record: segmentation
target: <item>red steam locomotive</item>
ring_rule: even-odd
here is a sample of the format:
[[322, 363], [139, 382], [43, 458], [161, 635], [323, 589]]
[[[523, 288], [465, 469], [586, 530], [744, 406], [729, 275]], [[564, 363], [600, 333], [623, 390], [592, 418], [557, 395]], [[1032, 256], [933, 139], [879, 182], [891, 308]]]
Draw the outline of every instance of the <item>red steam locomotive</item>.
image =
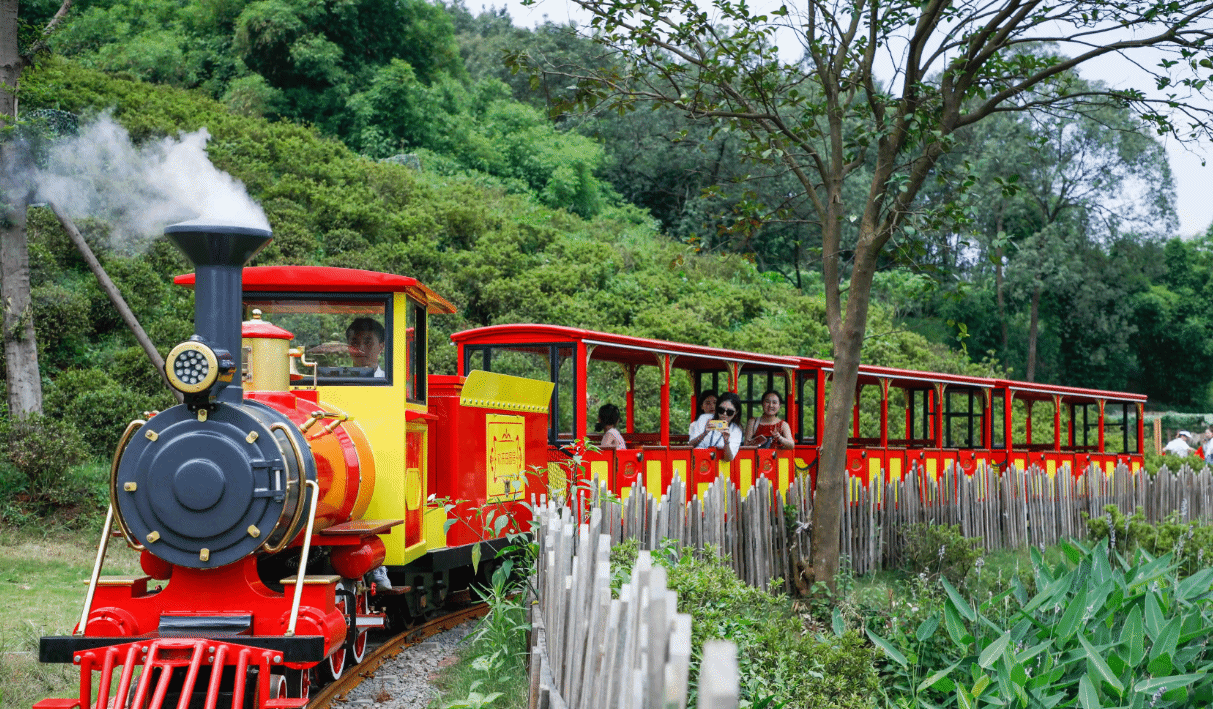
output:
[[[530, 518], [523, 502], [532, 492], [528, 468], [547, 464], [547, 413], [551, 384], [484, 372], [465, 377], [426, 377], [426, 319], [430, 313], [453, 313], [452, 305], [414, 279], [382, 273], [330, 268], [243, 267], [271, 239], [268, 231], [240, 226], [185, 223], [168, 227], [165, 234], [192, 260], [197, 272], [176, 280], [195, 290], [196, 334], [171, 350], [165, 368], [184, 403], [129, 424], [115, 452], [111, 480], [111, 505], [80, 621], [72, 635], [41, 638], [40, 660], [77, 664], [81, 676], [78, 696], [40, 701], [35, 708], [108, 707], [286, 708], [306, 705], [313, 680], [339, 676], [366, 651], [367, 632], [391, 618], [421, 618], [453, 592], [486, 575], [493, 553], [478, 567], [470, 562], [479, 543], [498, 548]], [[113, 524], [140, 554], [144, 575], [117, 577], [100, 575]], [[502, 511], [510, 526], [485, 528], [479, 515], [490, 508]]]

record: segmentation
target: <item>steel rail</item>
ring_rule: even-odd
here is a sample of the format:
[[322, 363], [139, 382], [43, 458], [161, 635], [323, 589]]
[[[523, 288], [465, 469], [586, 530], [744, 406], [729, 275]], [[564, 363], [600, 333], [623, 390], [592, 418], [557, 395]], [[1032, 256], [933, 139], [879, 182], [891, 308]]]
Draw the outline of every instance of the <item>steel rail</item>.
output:
[[487, 604], [479, 603], [440, 617], [410, 629], [393, 637], [371, 652], [362, 662], [343, 673], [342, 677], [326, 686], [322, 691], [310, 698], [307, 709], [329, 709], [332, 703], [345, 701], [347, 695], [364, 680], [374, 676], [375, 671], [387, 660], [394, 657], [404, 650], [442, 632], [449, 630], [469, 620], [487, 615], [489, 608]]

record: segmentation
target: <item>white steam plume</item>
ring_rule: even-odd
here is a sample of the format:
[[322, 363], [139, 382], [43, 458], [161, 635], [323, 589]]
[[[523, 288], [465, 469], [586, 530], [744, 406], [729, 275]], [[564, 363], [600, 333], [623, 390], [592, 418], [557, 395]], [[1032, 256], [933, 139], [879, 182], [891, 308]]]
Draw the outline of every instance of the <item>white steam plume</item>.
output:
[[94, 216], [111, 223], [114, 247], [139, 251], [170, 224], [191, 219], [220, 224], [233, 224], [270, 229], [263, 209], [249, 197], [242, 183], [214, 167], [204, 149], [210, 136], [205, 128], [135, 148], [127, 131], [107, 114], [74, 136], [58, 143], [35, 175], [38, 199], [53, 202], [74, 217]]

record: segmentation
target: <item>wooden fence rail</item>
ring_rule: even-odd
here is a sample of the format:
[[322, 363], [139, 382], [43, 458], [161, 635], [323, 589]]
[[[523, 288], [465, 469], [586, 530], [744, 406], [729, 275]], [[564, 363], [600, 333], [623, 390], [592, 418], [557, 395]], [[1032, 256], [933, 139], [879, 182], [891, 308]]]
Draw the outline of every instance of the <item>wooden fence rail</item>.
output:
[[[640, 552], [629, 582], [622, 587], [618, 599], [611, 599], [609, 555], [613, 537], [603, 531], [602, 511], [594, 508], [587, 523], [576, 525], [568, 508], [549, 502], [539, 507], [534, 531], [540, 547], [535, 582], [538, 603], [531, 606], [530, 709], [685, 709], [691, 656], [691, 615], [677, 613], [677, 594], [667, 589], [666, 569], [653, 564], [650, 552]], [[700, 676], [711, 678], [699, 683], [699, 709], [735, 709], [739, 702], [739, 679], [735, 647], [731, 642], [705, 643]]]
[[[1184, 465], [1176, 473], [1164, 468], [1154, 475], [1120, 466], [1109, 473], [1094, 466], [1074, 476], [1066, 467], [1052, 474], [1035, 467], [1024, 470], [979, 467], [974, 474], [957, 473], [950, 467], [934, 477], [915, 466], [903, 477], [881, 486], [846, 485], [841, 534], [841, 553], [858, 575], [905, 564], [907, 527], [916, 524], [957, 525], [966, 538], [979, 539], [986, 551], [1048, 546], [1068, 538], [1083, 538], [1086, 534], [1084, 516], [1103, 517], [1105, 505], [1114, 505], [1125, 515], [1141, 509], [1147, 521], [1155, 523], [1174, 513], [1183, 521], [1213, 521], [1213, 473], [1207, 468], [1197, 471]], [[613, 496], [593, 494], [584, 503], [599, 513], [603, 531], [614, 543], [635, 538], [643, 549], [656, 550], [665, 545], [702, 551], [710, 545], [727, 557], [739, 578], [756, 587], [770, 588], [772, 580], [782, 579], [782, 591], [803, 583], [802, 571], [809, 567], [813, 497], [805, 477], [795, 478], [785, 493], [774, 490], [769, 479], [759, 478], [743, 497], [731, 482], [720, 478], [688, 502], [684, 483], [676, 476], [667, 492], [657, 499], [639, 483], [629, 490], [622, 503]]]
[[[685, 709], [691, 648], [691, 616], [676, 613], [676, 596], [666, 586], [666, 571], [652, 563], [652, 550], [692, 548], [699, 554], [711, 547], [724, 555], [740, 579], [754, 586], [775, 590], [804, 589], [802, 571], [808, 566], [813, 500], [806, 478], [794, 479], [786, 493], [775, 490], [769, 480], [760, 477], [744, 496], [729, 480], [718, 480], [688, 502], [684, 483], [677, 477], [665, 495], [655, 499], [638, 482], [622, 500], [596, 491], [580, 501], [583, 523], [577, 525], [569, 506], [546, 501], [536, 506], [535, 531], [540, 550], [535, 582], [538, 603], [532, 606], [531, 709]], [[933, 477], [914, 467], [901, 479], [879, 486], [848, 485], [843, 504], [841, 552], [857, 575], [905, 564], [907, 527], [916, 524], [957, 524], [965, 538], [979, 538], [985, 550], [1041, 547], [1086, 535], [1084, 516], [1102, 517], [1108, 504], [1127, 514], [1140, 509], [1151, 524], [1175, 514], [1181, 521], [1213, 522], [1213, 473], [1208, 468], [1131, 472], [1122, 465], [1110, 473], [1092, 467], [1075, 476], [1066, 468], [1057, 471], [980, 468], [971, 476], [948, 469]], [[739, 705], [736, 647], [705, 643], [699, 683], [699, 709], [732, 709]], [[635, 538], [643, 550], [618, 599], [611, 599], [609, 557], [611, 545]]]

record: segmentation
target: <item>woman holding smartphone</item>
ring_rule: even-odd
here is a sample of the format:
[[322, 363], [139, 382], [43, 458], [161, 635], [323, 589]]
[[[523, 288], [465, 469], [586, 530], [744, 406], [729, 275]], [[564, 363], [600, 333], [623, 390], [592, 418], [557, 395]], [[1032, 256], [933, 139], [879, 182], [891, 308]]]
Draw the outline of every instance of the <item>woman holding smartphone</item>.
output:
[[701, 448], [716, 448], [721, 450], [721, 460], [728, 462], [733, 460], [741, 445], [744, 435], [740, 422], [741, 416], [741, 403], [737, 393], [727, 392], [718, 397], [715, 418], [707, 422], [706, 434], [696, 447]]

